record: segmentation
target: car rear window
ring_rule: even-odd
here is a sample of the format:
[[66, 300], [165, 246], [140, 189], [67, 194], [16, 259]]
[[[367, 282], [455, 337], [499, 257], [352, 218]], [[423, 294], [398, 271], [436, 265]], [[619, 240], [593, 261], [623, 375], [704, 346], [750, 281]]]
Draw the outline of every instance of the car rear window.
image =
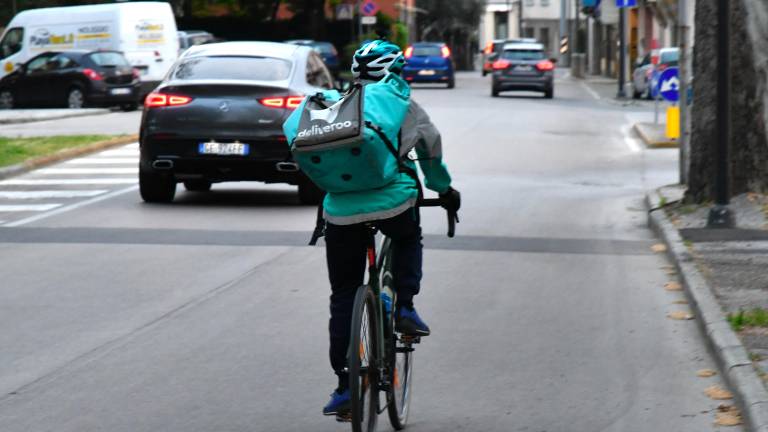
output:
[[318, 43], [313, 46], [322, 54], [331, 55], [336, 55], [336, 51], [333, 45], [329, 43]]
[[176, 67], [171, 78], [183, 80], [199, 80], [211, 79], [236, 80], [280, 81], [288, 78], [291, 70], [291, 62], [287, 60], [269, 57], [223, 56], [210, 56], [206, 57], [195, 57], [184, 60]]
[[114, 52], [97, 52], [89, 55], [90, 60], [96, 64], [100, 66], [106, 67], [111, 66], [128, 66], [130, 65], [126, 58], [122, 54]]
[[441, 48], [438, 46], [415, 46], [413, 52], [413, 56], [422, 56], [441, 57], [442, 55]]
[[667, 52], [662, 52], [660, 58], [660, 63], [665, 64], [677, 65], [679, 58], [679, 52], [677, 51], [665, 51]]
[[502, 53], [501, 58], [508, 60], [541, 60], [545, 58], [544, 52], [541, 50], [506, 50]]

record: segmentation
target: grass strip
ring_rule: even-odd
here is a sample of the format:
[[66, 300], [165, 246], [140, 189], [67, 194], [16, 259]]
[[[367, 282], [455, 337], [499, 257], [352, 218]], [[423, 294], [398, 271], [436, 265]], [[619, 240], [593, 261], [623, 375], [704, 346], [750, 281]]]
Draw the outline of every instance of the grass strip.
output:
[[727, 319], [734, 330], [739, 331], [746, 327], [768, 327], [768, 310], [758, 308], [747, 311], [741, 310], [737, 313], [733, 314], [728, 314]]
[[112, 136], [104, 135], [75, 135], [73, 136], [61, 136], [18, 138], [10, 138], [0, 137], [0, 167], [10, 166], [32, 158], [51, 155], [56, 153], [61, 150], [83, 146], [112, 138]]

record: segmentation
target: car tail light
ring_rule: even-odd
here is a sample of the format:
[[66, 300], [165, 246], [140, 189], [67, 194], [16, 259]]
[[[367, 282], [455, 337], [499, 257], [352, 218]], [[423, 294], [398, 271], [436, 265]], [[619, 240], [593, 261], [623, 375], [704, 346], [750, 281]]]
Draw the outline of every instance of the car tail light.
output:
[[543, 60], [536, 64], [536, 68], [541, 71], [551, 71], [554, 69], [554, 65], [551, 61], [547, 60]]
[[441, 49], [442, 56], [443, 58], [447, 58], [450, 57], [451, 53], [450, 49], [446, 46], [443, 46]]
[[193, 98], [187, 96], [152, 92], [145, 98], [145, 106], [149, 108], [178, 106], [185, 105], [191, 102]]
[[84, 70], [83, 68], [83, 74], [87, 76], [90, 80], [96, 81], [100, 81], [104, 78], [99, 73], [94, 70], [89, 68], [85, 68]]
[[304, 96], [291, 96], [287, 97], [279, 97], [263, 98], [259, 100], [262, 105], [273, 108], [281, 108], [294, 109], [298, 107], [302, 102], [304, 100]]
[[413, 47], [411, 46], [409, 46], [405, 51], [404, 55], [406, 59], [408, 59], [412, 57], [413, 53]]
[[501, 70], [505, 69], [509, 67], [511, 63], [510, 62], [506, 60], [500, 59], [492, 63], [492, 68], [495, 70]]

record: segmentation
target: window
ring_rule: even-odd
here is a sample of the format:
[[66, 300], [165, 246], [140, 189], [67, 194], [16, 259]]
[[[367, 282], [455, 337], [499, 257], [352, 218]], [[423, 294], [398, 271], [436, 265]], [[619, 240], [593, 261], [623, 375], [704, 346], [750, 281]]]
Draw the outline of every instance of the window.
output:
[[543, 51], [539, 50], [528, 50], [517, 49], [513, 50], [507, 50], [502, 53], [501, 58], [508, 60], [541, 60], [545, 58]]
[[76, 62], [70, 58], [64, 55], [60, 54], [54, 57], [54, 58], [50, 60], [49, 65], [49, 70], [54, 69], [64, 69], [76, 67], [78, 66]]
[[539, 29], [540, 35], [539, 40], [544, 46], [544, 51], [547, 52], [551, 52], [550, 36], [549, 29], [548, 27], [543, 27]]
[[22, 47], [23, 37], [23, 28], [13, 28], [8, 31], [0, 44], [0, 58], [5, 58], [10, 56], [20, 51]]
[[541, 6], [544, 7], [548, 7], [550, 4], [550, 0], [541, 0]]
[[201, 56], [184, 59], [172, 73], [172, 79], [185, 80], [204, 80], [208, 79], [233, 80], [279, 81], [288, 79], [292, 64], [289, 60], [267, 57], [233, 56], [215, 56], [205, 57]]
[[525, 6], [529, 7], [533, 7], [535, 5], [535, 1], [533, 0], [525, 0]]
[[308, 83], [314, 86], [329, 89], [333, 88], [333, 80], [322, 60], [314, 51], [308, 56], [307, 71], [306, 78]]
[[90, 60], [94, 62], [96, 65], [109, 67], [112, 66], [130, 66], [129, 62], [125, 58], [123, 55], [117, 52], [97, 52], [89, 55]]
[[425, 57], [442, 57], [442, 52], [440, 46], [415, 46], [413, 52], [413, 56], [418, 57], [424, 56]]
[[33, 59], [27, 64], [26, 68], [28, 73], [44, 72], [48, 70], [51, 66], [49, 64], [55, 54], [53, 53], [47, 53], [37, 57]]

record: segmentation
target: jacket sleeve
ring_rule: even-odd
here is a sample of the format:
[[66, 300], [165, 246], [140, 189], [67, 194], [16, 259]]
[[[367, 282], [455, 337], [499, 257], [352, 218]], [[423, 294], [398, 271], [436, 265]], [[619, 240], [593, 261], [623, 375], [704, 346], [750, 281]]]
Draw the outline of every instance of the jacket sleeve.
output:
[[440, 133], [432, 122], [427, 113], [411, 98], [408, 114], [403, 124], [400, 151], [401, 155], [405, 155], [415, 148], [419, 164], [425, 178], [425, 186], [429, 189], [439, 193], [445, 193], [451, 185], [451, 177], [442, 159], [442, 143]]

